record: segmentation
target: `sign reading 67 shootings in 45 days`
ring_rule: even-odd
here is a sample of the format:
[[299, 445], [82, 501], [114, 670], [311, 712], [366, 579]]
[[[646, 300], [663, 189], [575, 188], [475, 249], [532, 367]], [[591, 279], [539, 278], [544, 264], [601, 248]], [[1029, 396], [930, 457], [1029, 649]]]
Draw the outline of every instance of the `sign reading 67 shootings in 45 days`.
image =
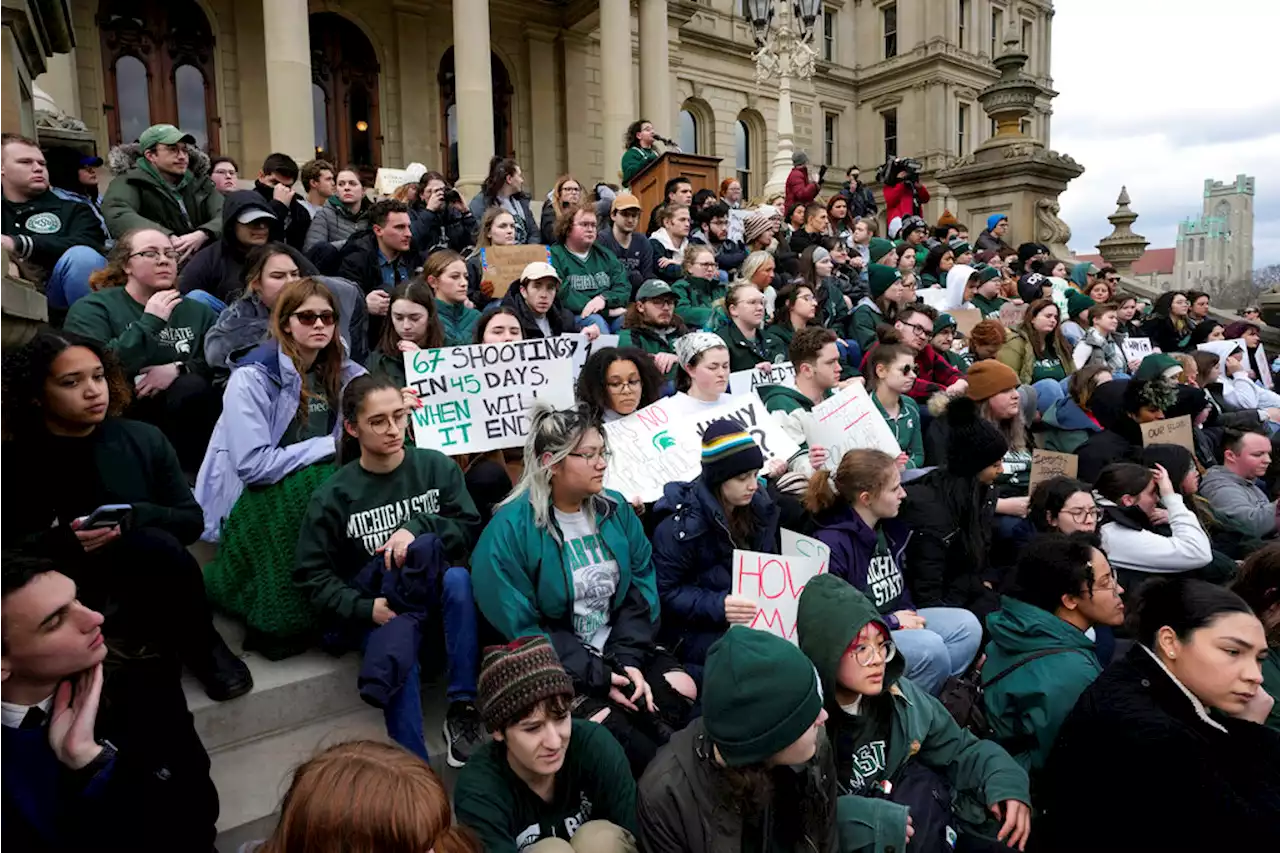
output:
[[451, 455], [522, 446], [528, 431], [528, 413], [535, 400], [544, 400], [561, 409], [574, 406], [572, 354], [579, 342], [572, 336], [513, 342], [450, 347], [405, 353], [407, 382], [424, 403], [412, 415], [416, 445]]

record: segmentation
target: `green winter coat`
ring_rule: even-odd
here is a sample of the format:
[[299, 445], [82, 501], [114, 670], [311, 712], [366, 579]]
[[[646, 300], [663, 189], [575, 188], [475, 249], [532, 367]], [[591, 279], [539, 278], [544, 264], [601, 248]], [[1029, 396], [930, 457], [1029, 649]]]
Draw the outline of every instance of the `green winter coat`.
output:
[[673, 288], [677, 296], [676, 312], [691, 328], [701, 329], [708, 324], [714, 311], [716, 300], [723, 300], [727, 292], [727, 286], [716, 279], [708, 279], [691, 276], [686, 276], [674, 284]]
[[[215, 240], [221, 235], [223, 197], [207, 176], [198, 177], [189, 170], [176, 186], [167, 184], [144, 158], [139, 157], [133, 168], [113, 179], [103, 198], [102, 213], [111, 236], [117, 240], [127, 231], [143, 228], [157, 229], [172, 236], [181, 236], [199, 229], [205, 231]], [[178, 202], [175, 193], [182, 198], [182, 207]]]
[[[952, 813], [959, 828], [968, 833], [994, 839], [999, 827], [988, 808], [1011, 798], [1030, 805], [1029, 778], [1004, 749], [961, 728], [938, 700], [902, 677], [906, 664], [900, 654], [886, 665], [883, 693], [869, 701], [893, 703], [889, 735], [884, 752], [884, 778], [893, 780], [908, 762], [916, 759], [946, 778], [953, 788]], [[800, 648], [814, 664], [822, 681], [828, 718], [825, 729], [836, 750], [837, 779], [843, 793], [846, 789], [846, 774], [853, 769], [855, 756], [841, 753], [842, 731], [850, 719], [837, 700], [838, 671], [846, 651], [863, 627], [874, 620], [889, 637], [889, 629], [868, 599], [843, 579], [825, 573], [809, 581], [800, 597], [796, 627]], [[842, 850], [904, 848], [907, 807], [882, 799], [848, 795], [840, 798], [838, 819]]]
[[819, 291], [824, 291], [826, 296], [825, 304], [820, 304], [820, 314], [816, 320], [826, 327], [833, 331], [841, 338], [847, 338], [851, 336], [853, 329], [853, 313], [851, 309], [845, 302], [844, 293], [840, 287], [836, 278], [830, 277], [823, 281], [822, 287], [815, 291], [815, 296], [821, 297]]
[[632, 146], [625, 151], [620, 163], [621, 175], [621, 183], [623, 187], [628, 187], [632, 179], [647, 166], [660, 157], [654, 149], [644, 149], [639, 146]]
[[1096, 657], [1094, 644], [1084, 632], [1039, 607], [1006, 596], [1001, 599], [1002, 608], [988, 615], [986, 621], [991, 638], [985, 648], [987, 659], [983, 667], [983, 677], [989, 680], [1034, 652], [1052, 649], [1071, 650], [1030, 661], [986, 689], [983, 697], [988, 720], [999, 742], [1005, 745], [1018, 763], [1033, 776], [1042, 769], [1061, 725], [1081, 694], [1103, 670]]
[[736, 325], [732, 323], [719, 329], [717, 333], [726, 343], [730, 357], [730, 371], [735, 372], [754, 369], [757, 364], [764, 361], [776, 363], [785, 360], [769, 347], [768, 339], [763, 327], [757, 330], [755, 341], [748, 341]]
[[974, 307], [981, 312], [983, 319], [999, 319], [1000, 309], [1010, 301], [1001, 297], [995, 297], [991, 299], [987, 299], [975, 293], [970, 300]]
[[876, 327], [887, 322], [878, 305], [868, 297], [864, 297], [855, 307], [851, 318], [852, 335], [864, 353], [868, 352], [872, 345], [877, 342]]
[[625, 269], [612, 252], [597, 244], [593, 245], [586, 259], [581, 259], [571, 253], [561, 244], [553, 244], [549, 250], [551, 262], [561, 277], [559, 293], [563, 307], [578, 317], [589, 301], [598, 295], [605, 299], [606, 309], [625, 308], [630, 300], [631, 288]]
[[463, 303], [452, 304], [436, 299], [439, 319], [444, 332], [446, 346], [455, 346], [472, 345], [476, 327], [480, 318], [480, 312], [473, 308], [469, 308]]
[[407, 384], [407, 378], [403, 353], [397, 352], [392, 355], [385, 354], [379, 348], [371, 351], [365, 362], [364, 366], [369, 374], [386, 376], [403, 389]]
[[179, 362], [186, 364], [190, 371], [207, 377], [210, 371], [204, 359], [204, 339], [217, 320], [217, 315], [207, 306], [193, 299], [184, 298], [174, 307], [167, 322], [152, 314], [145, 313], [145, 306], [133, 299], [123, 285], [96, 291], [78, 300], [71, 306], [64, 323], [65, 329], [96, 341], [114, 352], [127, 379], [132, 379], [142, 367]]
[[[651, 326], [642, 326], [623, 329], [619, 335], [618, 347], [636, 347], [651, 355], [663, 353], [675, 355], [675, 342], [687, 331], [681, 323], [673, 326], [671, 332], [665, 337], [656, 333]], [[667, 372], [664, 378], [668, 381], [674, 382], [679, 368], [676, 362]]]
[[776, 322], [764, 329], [766, 351], [775, 363], [785, 362], [789, 360], [789, 347], [795, 331], [790, 325], [784, 322]]
[[[1017, 372], [1020, 383], [1026, 385], [1031, 384], [1036, 360], [1034, 349], [1025, 333], [1019, 329], [1013, 329], [1006, 342], [997, 353], [997, 359]], [[1075, 372], [1074, 360], [1071, 352], [1056, 351], [1067, 377]]]
[[876, 395], [872, 392], [871, 397], [877, 409], [896, 438], [902, 451], [908, 454], [907, 469], [916, 469], [924, 466], [923, 435], [919, 407], [916, 401], [905, 395], [899, 397], [899, 413], [896, 419], [890, 418]]

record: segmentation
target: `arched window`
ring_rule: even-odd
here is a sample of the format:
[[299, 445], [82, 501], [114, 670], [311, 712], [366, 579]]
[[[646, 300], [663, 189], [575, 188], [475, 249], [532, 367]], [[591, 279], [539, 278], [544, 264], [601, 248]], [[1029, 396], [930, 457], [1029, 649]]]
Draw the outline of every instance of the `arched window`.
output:
[[[459, 173], [454, 50], [450, 46], [442, 57], [438, 74], [442, 119], [441, 123], [446, 131], [441, 143], [441, 159], [442, 169], [450, 181], [456, 181]], [[491, 53], [491, 71], [493, 98], [494, 134], [493, 156], [514, 157], [512, 110], [514, 91], [510, 76], [505, 65], [497, 55]]]
[[734, 124], [735, 164], [736, 175], [742, 187], [744, 197], [750, 197], [752, 192], [751, 181], [752, 170], [751, 165], [752, 141], [750, 128], [744, 120], [738, 119]]
[[211, 26], [195, 0], [101, 0], [97, 21], [102, 46], [108, 135], [112, 144], [136, 141], [140, 133], [153, 123], [170, 123], [193, 135], [199, 147], [213, 154], [219, 153], [219, 120], [215, 90], [215, 44]]
[[682, 109], [679, 114], [677, 143], [684, 153], [698, 153], [698, 125], [696, 116], [689, 109]]
[[744, 198], [752, 198], [762, 192], [764, 184], [768, 178], [768, 165], [765, 161], [764, 140], [766, 136], [764, 119], [756, 110], [744, 109], [738, 115], [734, 123], [734, 165], [736, 177], [742, 185]]
[[378, 79], [380, 69], [373, 46], [357, 26], [336, 13], [322, 12], [309, 15], [309, 33], [312, 58], [313, 104], [316, 125], [315, 142], [317, 155], [339, 166], [350, 164], [363, 167], [364, 177], [372, 180], [373, 172], [380, 164], [382, 138], [380, 130]]

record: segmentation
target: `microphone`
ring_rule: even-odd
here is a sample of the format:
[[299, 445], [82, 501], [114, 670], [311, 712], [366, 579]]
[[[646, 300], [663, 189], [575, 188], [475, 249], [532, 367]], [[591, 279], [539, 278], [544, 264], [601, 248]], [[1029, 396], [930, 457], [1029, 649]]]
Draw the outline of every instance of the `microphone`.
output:
[[655, 140], [664, 144], [664, 145], [671, 146], [677, 144], [672, 140], [660, 135], [655, 132], [653, 136]]

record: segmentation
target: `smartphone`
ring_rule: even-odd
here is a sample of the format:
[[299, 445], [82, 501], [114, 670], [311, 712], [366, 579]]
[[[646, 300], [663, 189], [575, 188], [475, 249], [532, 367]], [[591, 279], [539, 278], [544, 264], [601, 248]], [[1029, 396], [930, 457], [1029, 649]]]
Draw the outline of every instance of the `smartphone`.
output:
[[131, 505], [123, 504], [109, 504], [100, 506], [87, 516], [77, 519], [79, 523], [78, 530], [96, 530], [114, 527], [118, 525], [123, 526], [129, 519], [132, 509]]

